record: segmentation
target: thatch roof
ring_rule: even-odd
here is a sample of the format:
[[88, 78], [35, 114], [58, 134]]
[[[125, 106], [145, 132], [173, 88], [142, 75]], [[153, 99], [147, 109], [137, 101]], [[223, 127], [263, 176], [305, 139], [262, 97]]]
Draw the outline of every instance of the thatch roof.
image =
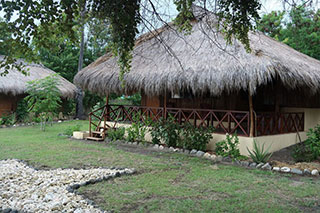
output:
[[133, 51], [132, 67], [130, 72], [125, 75], [125, 85], [123, 89], [119, 80], [119, 68], [117, 64], [117, 59], [108, 54], [101, 57], [78, 73], [74, 79], [74, 83], [84, 89], [104, 95], [110, 93], [131, 93], [143, 90], [147, 95], [158, 95], [168, 91], [176, 92], [183, 90], [188, 90], [200, 95], [208, 91], [213, 95], [219, 95], [223, 92], [230, 92], [242, 89], [254, 94], [259, 85], [264, 85], [276, 79], [280, 79], [287, 88], [308, 87], [314, 92], [320, 88], [320, 61], [299, 52], [259, 32], [250, 32], [249, 35], [252, 52], [248, 54], [240, 42], [234, 40], [233, 45], [227, 45], [222, 34], [214, 32], [215, 16], [203, 10], [198, 10], [197, 20], [193, 25], [192, 33], [188, 35], [178, 32], [169, 26], [164, 27], [155, 32], [150, 33], [139, 38]]
[[[54, 74], [55, 72], [43, 66], [43, 65], [31, 63], [27, 63], [20, 59], [16, 62], [19, 64], [21, 63], [25, 65], [24, 69], [27, 69], [30, 75], [25, 75], [18, 71], [14, 69], [9, 71], [9, 73], [5, 76], [0, 76], [0, 93], [9, 94], [14, 96], [26, 93], [26, 86], [28, 81], [39, 79], [43, 78], [51, 74]], [[59, 82], [58, 87], [61, 93], [61, 96], [65, 98], [74, 98], [76, 94], [77, 90], [76, 86], [64, 78], [59, 76]], [[0, 56], [0, 61], [4, 59], [4, 56]], [[0, 69], [1, 74], [5, 69]]]

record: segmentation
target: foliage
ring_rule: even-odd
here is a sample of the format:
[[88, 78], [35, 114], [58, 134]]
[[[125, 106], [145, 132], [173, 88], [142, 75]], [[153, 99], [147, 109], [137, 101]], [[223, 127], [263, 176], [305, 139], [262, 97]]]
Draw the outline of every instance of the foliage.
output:
[[240, 156], [240, 152], [238, 147], [239, 143], [239, 139], [236, 133], [234, 133], [231, 137], [227, 132], [226, 137], [226, 139], [222, 141], [216, 143], [216, 147], [215, 151], [217, 155], [220, 155], [226, 157], [230, 157], [234, 159], [238, 159]]
[[174, 118], [171, 116], [166, 120], [159, 120], [158, 122], [154, 122], [151, 129], [152, 142], [155, 144], [159, 144], [162, 140], [169, 148], [170, 146], [175, 147], [180, 146], [182, 142], [181, 137], [181, 129], [179, 124], [175, 122]]
[[104, 106], [102, 105], [106, 103], [105, 102], [104, 98], [101, 97], [89, 91], [85, 91], [85, 95], [83, 99], [83, 104], [86, 110], [90, 110], [96, 106], [100, 106], [98, 107]]
[[127, 140], [130, 141], [145, 142], [145, 136], [148, 129], [148, 127], [151, 123], [151, 120], [147, 118], [144, 118], [145, 122], [145, 125], [144, 123], [140, 121], [141, 115], [141, 113], [136, 113], [133, 117], [133, 122], [132, 122], [130, 127], [127, 128]]
[[[37, 47], [44, 47], [50, 49], [51, 44], [49, 38], [57, 32], [65, 32], [68, 38], [72, 41], [76, 41], [77, 37], [75, 27], [79, 25], [79, 15], [85, 7], [86, 17], [92, 17], [101, 20], [108, 20], [108, 30], [110, 34], [110, 47], [114, 56], [118, 56], [118, 62], [120, 69], [120, 79], [123, 79], [124, 74], [130, 70], [130, 64], [132, 57], [131, 52], [134, 46], [135, 39], [138, 34], [138, 24], [142, 21], [148, 22], [147, 17], [142, 17], [141, 8], [153, 8], [153, 17], [158, 17], [160, 13], [155, 7], [152, 1], [146, 1], [134, 0], [130, 1], [98, 0], [86, 0], [72, 1], [68, 0], [54, 1], [41, 1], [35, 0], [23, 1], [1, 0], [0, 11], [5, 13], [4, 17], [8, 23], [8, 28], [9, 32], [14, 33], [9, 45], [10, 51], [15, 50], [22, 53], [29, 61], [36, 61], [36, 57], [33, 50], [29, 45], [33, 39], [38, 40]], [[259, 18], [258, 13], [260, 6], [259, 0], [242, 1], [234, 0], [212, 0], [208, 2], [204, 1], [204, 8], [207, 4], [214, 5], [223, 23], [222, 27], [225, 32], [227, 41], [231, 42], [233, 36], [240, 40], [249, 49], [248, 31], [253, 28], [254, 24], [250, 21]], [[179, 14], [175, 22], [182, 26], [182, 28], [190, 29], [191, 7], [195, 0], [174, 0]], [[14, 58], [10, 56], [8, 59], [0, 64], [5, 66], [13, 62]], [[18, 18], [12, 19], [13, 14], [16, 14]]]
[[108, 138], [109, 138], [113, 141], [119, 140], [123, 140], [124, 138], [125, 133], [125, 129], [124, 127], [120, 127], [116, 129], [110, 129], [107, 133]]
[[64, 135], [72, 136], [74, 131], [80, 131], [81, 125], [79, 124], [75, 124], [77, 125], [69, 126], [64, 130]]
[[112, 96], [109, 96], [110, 103], [109, 101], [109, 103], [117, 105], [133, 105], [137, 106], [141, 105], [141, 94], [139, 93], [138, 93], [128, 96], [124, 96], [126, 95], [119, 96], [112, 94]]
[[190, 124], [186, 124], [183, 126], [182, 133], [182, 144], [184, 149], [190, 149], [188, 150], [194, 149], [204, 151], [206, 151], [206, 146], [212, 138], [212, 132], [215, 130], [212, 128], [199, 127], [197, 128]]
[[[43, 46], [37, 47], [42, 43], [34, 38], [33, 44], [36, 48], [40, 61], [47, 67], [58, 73], [63, 77], [72, 82], [74, 77], [78, 71], [78, 62], [80, 50], [79, 44], [74, 42], [69, 38], [65, 32], [60, 32], [56, 31], [55, 34], [51, 34], [50, 37], [46, 38], [49, 43], [50, 41], [50, 48]], [[84, 65], [86, 66], [93, 62], [97, 58], [101, 56], [104, 52], [103, 44], [102, 46], [100, 42], [107, 42], [108, 38], [108, 35], [104, 35], [105, 31], [99, 32], [95, 32], [103, 27], [98, 24], [100, 23], [93, 22], [98, 25], [89, 25], [88, 29], [91, 33], [88, 37], [89, 40], [88, 45], [85, 45], [84, 52]], [[98, 102], [102, 102], [104, 99], [88, 91], [86, 91], [83, 100], [83, 104], [86, 111], [90, 111]], [[75, 102], [76, 101], [72, 100], [67, 103], [68, 108], [65, 110], [65, 114], [71, 114], [73, 111], [75, 106]], [[78, 40], [80, 40], [80, 34], [75, 31], [75, 35]], [[57, 23], [54, 23], [52, 27], [56, 27]]]
[[234, 37], [239, 40], [245, 47], [248, 52], [251, 51], [250, 46], [250, 42], [248, 36], [249, 31], [255, 28], [251, 21], [253, 20], [257, 21], [260, 17], [258, 13], [261, 7], [261, 4], [259, 0], [242, 1], [236, 0], [218, 0], [218, 6], [219, 10], [217, 13], [219, 17], [220, 21], [220, 26], [225, 34], [226, 41], [229, 43], [232, 43], [233, 36]]
[[10, 126], [15, 124], [16, 122], [16, 114], [14, 113], [11, 113], [7, 114], [3, 114], [0, 119], [0, 125], [8, 125]]
[[60, 92], [58, 88], [58, 74], [54, 74], [46, 77], [45, 78], [32, 81], [27, 83], [27, 91], [28, 95], [25, 99], [28, 104], [29, 111], [35, 113], [36, 117], [40, 118], [41, 124], [41, 128], [44, 132], [45, 128], [46, 121], [52, 121], [53, 116], [57, 115], [60, 107], [61, 100], [60, 97]]
[[294, 150], [292, 155], [295, 160], [298, 161], [312, 161], [318, 159], [320, 156], [320, 125], [318, 125], [313, 128], [315, 129], [309, 129], [309, 131], [307, 133], [308, 138], [307, 138], [305, 142], [297, 145]]
[[206, 150], [206, 146], [209, 142], [212, 137], [213, 128], [195, 127], [191, 124], [185, 124], [182, 126], [177, 123], [171, 115], [167, 120], [164, 120], [153, 123], [151, 130], [152, 142], [155, 144], [160, 144], [160, 142], [164, 142], [168, 147], [172, 146], [173, 147], [181, 147], [185, 149], [190, 149], [188, 150], [195, 149], [204, 151]]
[[17, 102], [16, 117], [17, 121], [23, 122], [21, 121], [23, 121], [27, 118], [28, 114], [28, 112], [27, 101], [24, 99], [22, 99]]
[[312, 8], [305, 5], [293, 7], [289, 13], [281, 12], [277, 11], [263, 16], [262, 20], [258, 23], [258, 29], [268, 35], [278, 40], [303, 53], [319, 60], [320, 58], [320, 10], [315, 11], [313, 8]]
[[261, 148], [257, 143], [255, 139], [254, 141], [253, 146], [253, 151], [251, 152], [247, 146], [247, 150], [249, 154], [249, 155], [254, 162], [259, 163], [266, 163], [271, 157], [272, 155], [273, 154], [269, 152], [270, 146], [265, 150], [264, 145], [266, 144], [262, 144]]

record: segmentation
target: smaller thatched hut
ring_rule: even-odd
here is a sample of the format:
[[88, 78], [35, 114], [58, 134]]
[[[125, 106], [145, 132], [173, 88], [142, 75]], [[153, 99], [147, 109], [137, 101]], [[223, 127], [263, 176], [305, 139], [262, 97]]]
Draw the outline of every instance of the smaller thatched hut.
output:
[[138, 109], [144, 113], [152, 114], [152, 118], [174, 116], [178, 122], [183, 123], [188, 122], [198, 126], [214, 126], [216, 130], [215, 140], [222, 140], [226, 136], [217, 134], [232, 133], [236, 132], [242, 136], [240, 140], [242, 153], [246, 155], [246, 147], [252, 147], [253, 139], [272, 144], [272, 151], [279, 149], [297, 142], [299, 138], [306, 139], [305, 131], [320, 122], [320, 61], [299, 52], [259, 32], [249, 32], [249, 38], [252, 51], [248, 53], [240, 42], [235, 40], [232, 45], [227, 44], [222, 33], [214, 31], [216, 22], [215, 16], [207, 11], [198, 7], [194, 7], [194, 14], [196, 18], [193, 23], [193, 28], [190, 34], [179, 33], [172, 25], [164, 27], [138, 38], [133, 52], [132, 65], [131, 71], [124, 76], [125, 86], [121, 87], [117, 59], [108, 54], [101, 57], [78, 73], [74, 80], [75, 84], [87, 90], [103, 95], [107, 95], [111, 93], [130, 94], [139, 91], [142, 95], [142, 106], [134, 108], [129, 106], [125, 107], [112, 108], [108, 115], [110, 120], [121, 120], [114, 111], [119, 111], [122, 119], [130, 122], [132, 113]]
[[[0, 116], [4, 114], [11, 113], [15, 111], [17, 106], [18, 101], [26, 96], [26, 88], [27, 82], [33, 80], [40, 79], [55, 73], [55, 72], [39, 64], [29, 63], [24, 62], [24, 61], [19, 59], [17, 63], [21, 63], [25, 65], [25, 69], [27, 69], [29, 75], [25, 75], [17, 70], [9, 70], [8, 74], [4, 76], [0, 76]], [[64, 99], [74, 98], [77, 90], [76, 86], [62, 77], [59, 77], [59, 83], [58, 87], [61, 92], [61, 97]], [[4, 56], [0, 56], [0, 61], [4, 59]], [[0, 70], [1, 74], [5, 69]]]

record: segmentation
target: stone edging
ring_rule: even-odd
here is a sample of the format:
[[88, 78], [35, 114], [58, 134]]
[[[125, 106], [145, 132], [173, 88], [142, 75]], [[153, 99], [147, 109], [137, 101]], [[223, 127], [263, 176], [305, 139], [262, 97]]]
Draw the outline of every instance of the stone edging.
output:
[[[0, 128], [11, 128], [16, 127], [31, 126], [35, 126], [40, 125], [40, 123], [32, 122], [28, 122], [24, 123], [17, 123], [13, 125], [0, 125]], [[80, 119], [69, 119], [67, 120], [58, 120], [52, 121], [52, 124], [66, 122], [78, 120]], [[50, 122], [47, 122], [48, 125], [50, 125]]]
[[169, 148], [162, 145], [146, 143], [144, 144], [135, 142], [115, 141], [118, 142], [124, 143], [130, 145], [142, 146], [140, 145], [151, 147], [155, 150], [182, 153], [192, 156], [203, 158], [210, 160], [216, 163], [222, 162], [229, 163], [233, 163], [234, 165], [241, 166], [246, 168], [257, 169], [267, 170], [276, 172], [287, 173], [295, 174], [300, 175], [309, 175], [317, 177], [319, 177], [319, 170], [315, 169], [311, 171], [307, 169], [302, 170], [294, 168], [286, 167], [273, 167], [268, 163], [260, 163], [258, 164], [254, 162], [245, 161], [241, 161], [237, 160], [233, 161], [231, 158], [227, 157], [218, 156], [214, 154], [211, 154], [207, 152], [200, 151], [193, 149], [191, 151], [178, 148], [169, 147]]

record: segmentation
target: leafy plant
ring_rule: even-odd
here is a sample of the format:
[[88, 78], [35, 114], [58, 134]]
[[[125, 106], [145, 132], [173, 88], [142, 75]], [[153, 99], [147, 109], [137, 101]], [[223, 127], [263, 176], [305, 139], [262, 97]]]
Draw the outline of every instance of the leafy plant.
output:
[[80, 124], [76, 124], [78, 125], [70, 126], [66, 129], [65, 128], [64, 135], [68, 135], [69, 136], [73, 135], [73, 132], [76, 131], [80, 131], [81, 125]]
[[164, 120], [154, 123], [151, 130], [152, 141], [154, 144], [158, 144], [162, 141], [169, 147], [178, 147], [176, 146], [182, 147], [185, 149], [195, 149], [204, 151], [212, 136], [213, 128], [207, 128], [201, 127], [197, 128], [190, 124], [186, 124], [182, 126], [175, 122], [174, 118], [171, 116], [166, 120]]
[[238, 147], [239, 143], [239, 139], [236, 133], [234, 133], [231, 137], [227, 132], [226, 137], [226, 139], [222, 141], [216, 143], [216, 147], [215, 151], [217, 155], [220, 155], [226, 157], [230, 157], [234, 159], [238, 159], [241, 155], [240, 156], [240, 151]]
[[265, 150], [264, 145], [266, 144], [262, 144], [261, 148], [257, 143], [255, 139], [253, 145], [253, 150], [252, 152], [247, 148], [249, 155], [254, 162], [259, 163], [265, 163], [271, 158], [272, 154], [272, 153], [269, 152], [270, 146]]
[[152, 126], [151, 133], [152, 138], [152, 142], [155, 144], [159, 144], [161, 140], [169, 147], [171, 146], [174, 147], [181, 145], [181, 137], [180, 132], [181, 134], [181, 129], [178, 123], [175, 122], [173, 116], [168, 116], [170, 117], [166, 120], [160, 120], [159, 122], [155, 122]]
[[124, 139], [125, 132], [125, 128], [124, 127], [120, 127], [116, 129], [112, 129], [107, 132], [107, 136], [113, 141], [120, 140]]
[[14, 113], [10, 113], [12, 114], [3, 114], [0, 119], [0, 125], [10, 125], [10, 126], [15, 124], [16, 122], [16, 114]]
[[20, 99], [22, 100], [19, 100], [17, 104], [16, 115], [16, 120], [20, 122], [24, 121], [28, 116], [28, 110], [27, 103], [25, 99]]
[[141, 113], [136, 113], [133, 117], [133, 122], [132, 122], [130, 127], [128, 128], [127, 129], [127, 135], [128, 133], [127, 139], [128, 141], [132, 141], [145, 142], [145, 136], [148, 129], [148, 127], [151, 123], [151, 120], [147, 118], [144, 118], [145, 122], [145, 124], [139, 120], [142, 118]]
[[28, 104], [29, 112], [34, 112], [36, 117], [40, 118], [41, 126], [41, 130], [45, 131], [46, 121], [52, 121], [53, 117], [58, 114], [58, 110], [60, 107], [61, 100], [60, 97], [60, 92], [58, 88], [58, 84], [59, 80], [58, 78], [58, 74], [53, 74], [41, 79], [36, 80], [28, 82], [27, 87], [27, 93], [29, 94], [25, 99]]
[[318, 125], [313, 128], [315, 129], [309, 129], [309, 131], [307, 133], [308, 138], [307, 138], [305, 142], [297, 145], [292, 154], [293, 158], [297, 161], [310, 161], [315, 160], [320, 157], [320, 125]]
[[199, 150], [204, 151], [206, 150], [206, 146], [212, 138], [212, 133], [214, 129], [213, 128], [209, 128], [199, 127], [197, 128], [190, 124], [186, 124], [182, 130], [182, 135], [183, 139], [180, 141], [182, 141], [182, 145], [184, 149], [195, 149]]

